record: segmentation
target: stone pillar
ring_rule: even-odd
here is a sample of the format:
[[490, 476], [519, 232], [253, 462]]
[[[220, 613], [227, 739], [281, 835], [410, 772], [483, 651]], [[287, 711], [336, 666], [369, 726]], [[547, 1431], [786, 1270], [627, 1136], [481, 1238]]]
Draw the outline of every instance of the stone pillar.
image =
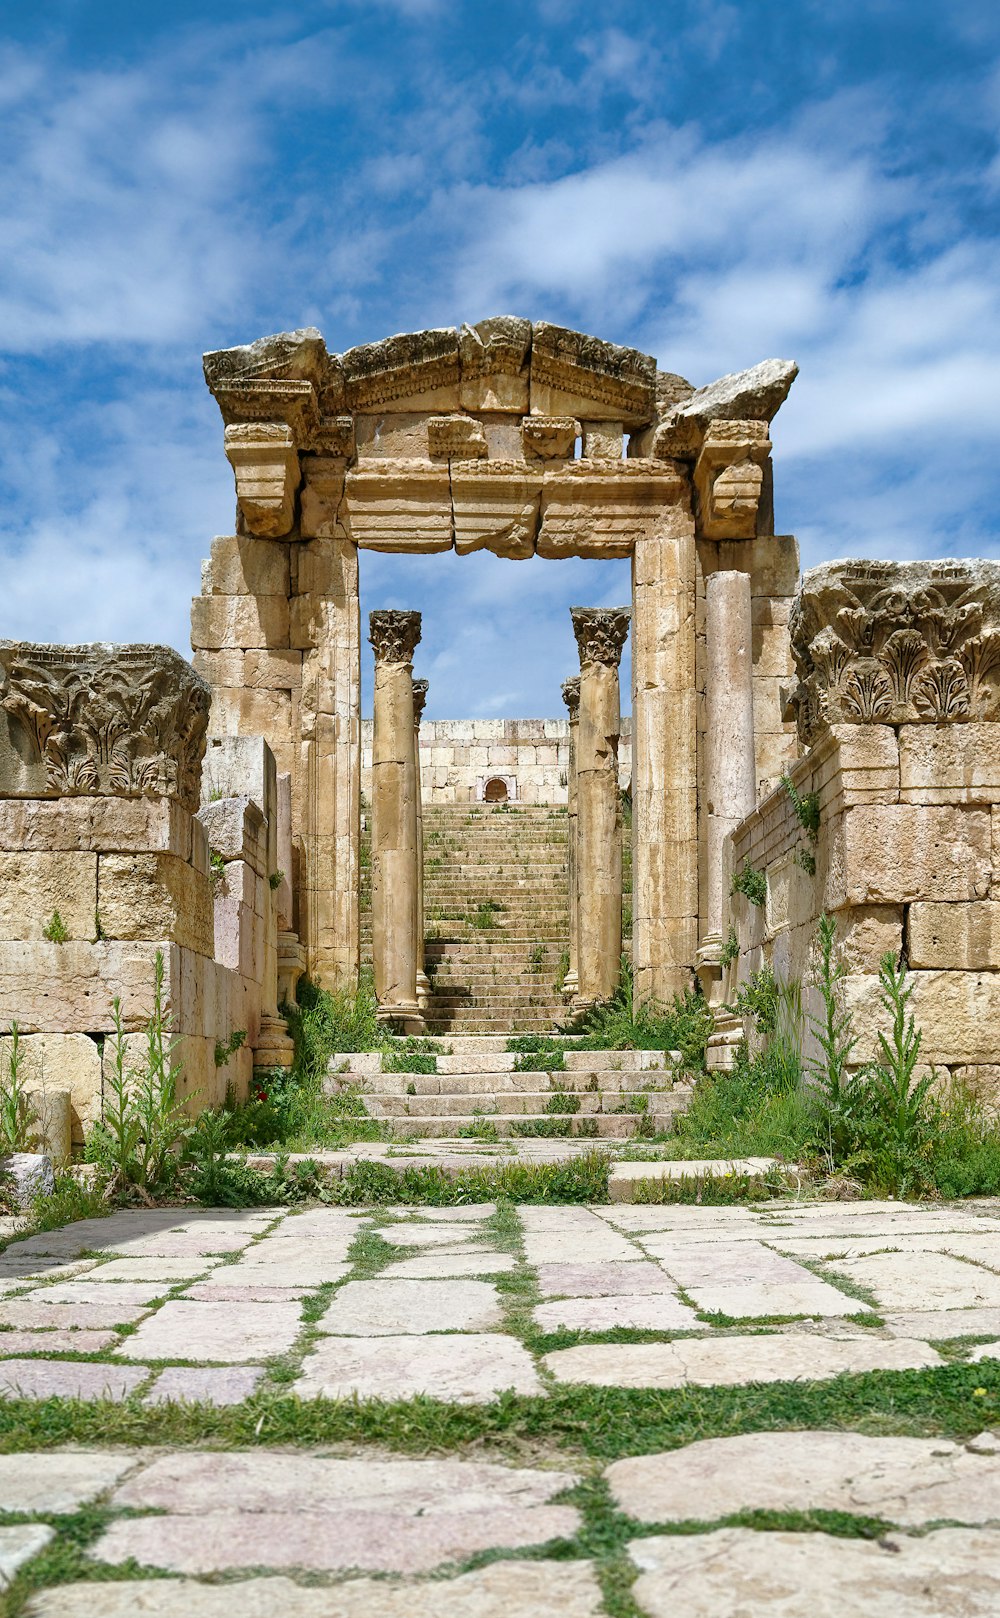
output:
[[414, 742], [417, 830], [416, 848], [417, 862], [416, 866], [417, 888], [416, 921], [417, 925], [415, 944], [417, 971], [416, 975], [418, 1004], [423, 1011], [429, 1004], [432, 988], [425, 969], [424, 861], [422, 798], [422, 778], [419, 741], [420, 724], [426, 702], [428, 683], [426, 679], [413, 680], [414, 730]]
[[424, 1021], [417, 999], [417, 965], [418, 847], [417, 794], [412, 656], [420, 637], [420, 613], [404, 611], [377, 611], [370, 614], [370, 638], [375, 654], [372, 796], [372, 882], [374, 974], [379, 1020], [399, 1022], [406, 1033], [424, 1033]]
[[578, 790], [577, 771], [577, 751], [580, 697], [580, 677], [573, 677], [562, 684], [562, 695], [569, 714], [569, 759], [567, 780], [568, 796], [568, 904], [569, 938], [568, 942], [569, 966], [563, 982], [563, 994], [569, 998], [574, 997], [579, 988], [578, 964], [579, 900], [577, 877]]
[[720, 986], [723, 921], [726, 910], [724, 839], [754, 809], [756, 797], [750, 575], [740, 571], [722, 571], [709, 576], [706, 582], [706, 661], [705, 804], [707, 892], [703, 912], [703, 930], [698, 962], [708, 999], [717, 998], [711, 991]]
[[698, 939], [697, 757], [695, 651], [695, 533], [689, 501], [678, 501], [660, 512], [655, 533], [637, 539], [633, 554], [633, 892], [633, 943], [634, 987], [637, 1003], [649, 1000], [669, 1004], [674, 994], [690, 987]]
[[620, 726], [619, 662], [630, 619], [629, 610], [575, 608], [570, 610], [581, 658], [577, 763], [578, 816], [577, 825], [578, 954], [578, 985], [573, 1008], [583, 1010], [610, 997], [618, 983], [622, 942], [622, 875], [621, 824], [617, 750]]

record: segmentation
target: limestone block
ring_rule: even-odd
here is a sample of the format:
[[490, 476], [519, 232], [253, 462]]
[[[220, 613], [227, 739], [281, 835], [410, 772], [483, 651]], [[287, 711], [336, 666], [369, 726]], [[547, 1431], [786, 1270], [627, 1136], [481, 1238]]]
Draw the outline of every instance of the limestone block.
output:
[[231, 682], [223, 680], [219, 684], [241, 683], [250, 689], [298, 690], [302, 681], [302, 657], [296, 650], [247, 650], [244, 656], [242, 677], [241, 681]]
[[752, 596], [790, 598], [798, 592], [800, 580], [798, 544], [794, 536], [769, 535], [737, 541], [720, 540], [718, 551], [718, 564], [721, 569], [741, 569], [750, 573]]
[[534, 554], [542, 481], [541, 473], [528, 468], [523, 462], [510, 462], [458, 460], [451, 464], [451, 482], [456, 550], [462, 555], [484, 548], [504, 557], [521, 558]]
[[9, 939], [41, 939], [56, 911], [71, 939], [95, 937], [98, 902], [97, 875], [97, 855], [92, 852], [63, 851], [54, 852], [0, 853], [0, 936]]
[[199, 820], [205, 828], [212, 852], [221, 856], [224, 861], [248, 861], [251, 868], [259, 876], [265, 876], [267, 850], [266, 831], [263, 813], [248, 797], [240, 796], [219, 799], [205, 805], [199, 813]]
[[765, 910], [767, 930], [771, 936], [781, 931], [815, 923], [818, 909], [817, 877], [809, 874], [796, 859], [794, 854], [788, 854], [767, 867], [767, 896]]
[[52, 1159], [47, 1153], [31, 1151], [14, 1153], [0, 1158], [0, 1174], [8, 1178], [11, 1199], [23, 1211], [28, 1211], [37, 1197], [51, 1195], [55, 1187]]
[[197, 649], [287, 647], [289, 643], [289, 605], [286, 596], [270, 595], [266, 596], [220, 596], [196, 597], [192, 602], [191, 625], [192, 645]]
[[965, 971], [1000, 970], [1000, 902], [985, 900], [961, 903], [916, 902], [910, 906], [908, 918], [908, 953], [911, 966], [915, 968], [959, 969]]
[[[347, 461], [342, 455], [307, 455], [301, 460], [304, 479], [300, 505], [300, 532], [304, 540], [332, 534], [337, 530], [343, 496], [344, 480]], [[354, 443], [353, 424], [347, 417], [351, 447]]]
[[279, 422], [256, 422], [228, 426], [225, 430], [225, 451], [235, 474], [237, 498], [250, 533], [274, 539], [288, 533], [294, 518], [295, 498], [300, 482], [299, 458], [291, 428]]
[[[921, 1061], [936, 1066], [994, 1065], [997, 1053], [997, 1028], [1000, 1024], [1000, 973], [965, 971], [914, 971], [909, 979], [914, 991], [910, 1007], [918, 1027], [922, 1029]], [[874, 975], [849, 975], [843, 979], [845, 1009], [853, 1013], [854, 1031], [860, 1038], [851, 1060], [860, 1063], [877, 1054], [877, 1031], [888, 1032], [887, 1014], [880, 1000], [878, 980]]]
[[359, 547], [380, 550], [424, 553], [450, 549], [453, 541], [450, 486], [448, 467], [412, 460], [388, 459], [375, 465], [360, 465], [347, 474], [345, 512], [349, 535]]
[[205, 595], [287, 595], [289, 590], [289, 546], [245, 535], [214, 537], [211, 548], [211, 560], [203, 565], [202, 588]]
[[622, 458], [623, 444], [623, 423], [614, 421], [582, 421], [582, 456], [586, 459], [604, 459], [620, 462]]
[[656, 414], [656, 363], [651, 356], [545, 322], [533, 322], [530, 364], [530, 407], [532, 415], [571, 415], [593, 421], [602, 420], [621, 421], [631, 427], [648, 425]]
[[896, 732], [888, 726], [838, 724], [830, 727], [830, 737], [836, 745], [836, 765], [840, 794], [845, 804], [895, 803], [899, 795], [900, 769], [900, 752]]
[[205, 758], [203, 799], [209, 801], [216, 797], [245, 797], [251, 800], [268, 820], [276, 818], [277, 774], [271, 749], [263, 736], [259, 735], [211, 737]]
[[24, 1033], [110, 1033], [113, 1028], [111, 1004], [114, 995], [120, 996], [126, 1029], [139, 1028], [149, 1014], [152, 998], [154, 959], [158, 946], [165, 956], [165, 995], [168, 1002], [180, 963], [180, 949], [151, 941], [70, 941], [61, 945], [45, 942], [0, 940], [0, 1028], [8, 1029], [12, 1017]]
[[763, 492], [764, 470], [771, 448], [765, 422], [749, 421], [713, 421], [708, 427], [694, 470], [694, 483], [698, 498], [700, 534], [712, 540], [751, 539], [756, 533], [759, 506]]
[[427, 441], [429, 454], [432, 459], [451, 458], [470, 461], [487, 457], [487, 444], [481, 423], [473, 417], [459, 413], [430, 417], [427, 421]]
[[529, 409], [528, 360], [531, 337], [531, 323], [518, 317], [503, 316], [489, 318], [473, 326], [463, 325], [459, 333], [461, 374], [460, 400], [463, 410], [511, 412], [522, 416]]
[[630, 555], [637, 542], [651, 538], [664, 523], [664, 510], [686, 496], [686, 487], [678, 469], [671, 464], [634, 459], [625, 461], [579, 460], [545, 472], [542, 493], [542, 524], [537, 546], [539, 556], [621, 557]]
[[977, 1100], [994, 1116], [1000, 1111], [1000, 1065], [995, 1064], [963, 1065], [952, 1069], [953, 1078], [959, 1083], [968, 1087]]
[[125, 855], [110, 854], [99, 857], [97, 907], [104, 937], [116, 939], [167, 939], [206, 956], [212, 956], [214, 932], [210, 878], [171, 854], [150, 853]]
[[503, 462], [521, 462], [525, 460], [524, 453], [522, 431], [522, 421], [511, 415], [494, 415], [490, 414], [481, 418], [487, 446], [488, 458]]
[[573, 460], [576, 443], [582, 436], [582, 424], [572, 416], [554, 416], [532, 415], [525, 417], [521, 425], [522, 446], [525, 458], [530, 462], [534, 459], [541, 460]]
[[[754, 673], [761, 676], [767, 675], [779, 678], [787, 684], [791, 684], [793, 677], [793, 663], [789, 633], [786, 623], [771, 623], [754, 621], [752, 628], [752, 652]], [[763, 601], [765, 605], [771, 605], [766, 598], [757, 597], [757, 602]]]
[[458, 409], [460, 375], [458, 333], [451, 327], [397, 335], [352, 349], [342, 355], [346, 406], [355, 414], [378, 411], [384, 405], [397, 412], [419, 411], [450, 411]]
[[15, 853], [96, 850], [114, 852], [164, 851], [186, 859], [190, 856], [192, 815], [173, 799], [94, 797], [0, 800], [0, 851]]
[[[100, 1116], [102, 1072], [101, 1050], [96, 1040], [82, 1033], [27, 1034], [18, 1040], [21, 1071], [28, 1088], [41, 1097], [69, 1092], [70, 1102], [70, 1126], [72, 1143], [82, 1144], [86, 1134]], [[0, 1036], [0, 1071], [7, 1077], [11, 1040]], [[41, 1109], [44, 1114], [48, 1104], [44, 1103]]]
[[242, 687], [215, 687], [212, 696], [211, 721], [213, 736], [230, 736], [265, 735], [276, 744], [298, 739], [294, 718], [297, 708], [291, 692], [285, 689], [265, 688], [254, 689]]
[[902, 802], [921, 804], [990, 804], [1000, 801], [1000, 723], [990, 722], [934, 726], [904, 725], [899, 730], [900, 796]]
[[991, 881], [990, 817], [986, 810], [891, 804], [851, 807], [838, 817], [829, 830], [829, 861], [824, 898], [825, 908], [836, 911], [845, 905], [894, 904], [923, 899], [958, 901], [986, 897]]
[[[867, 972], [877, 974], [882, 956], [891, 951], [898, 959], [903, 943], [903, 911], [900, 906], [882, 905], [862, 905], [841, 910], [837, 916], [836, 948], [839, 959], [843, 961], [849, 971], [854, 973]], [[818, 913], [814, 919], [814, 926], [818, 924]]]
[[27, 1093], [28, 1104], [34, 1114], [32, 1127], [37, 1137], [38, 1149], [47, 1154], [56, 1165], [62, 1165], [69, 1161], [72, 1151], [72, 1101], [70, 1089], [30, 1089]]

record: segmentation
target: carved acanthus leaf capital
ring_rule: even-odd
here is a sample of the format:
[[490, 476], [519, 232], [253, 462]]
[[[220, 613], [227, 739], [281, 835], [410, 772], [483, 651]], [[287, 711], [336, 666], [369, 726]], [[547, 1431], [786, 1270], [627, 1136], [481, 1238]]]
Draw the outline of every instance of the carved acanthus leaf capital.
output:
[[569, 712], [570, 723], [574, 722], [578, 717], [580, 698], [580, 676], [575, 676], [562, 683], [561, 691], [564, 702]]
[[419, 726], [426, 704], [428, 688], [428, 679], [414, 679], [413, 684], [413, 697], [414, 719], [415, 725]]
[[421, 615], [418, 611], [398, 610], [377, 610], [370, 613], [370, 642], [374, 649], [376, 663], [395, 663], [410, 664], [416, 647], [421, 638]]
[[0, 797], [39, 797], [89, 795], [171, 797], [193, 811], [198, 807], [210, 701], [210, 689], [179, 654], [167, 647], [143, 645], [117, 646], [104, 644], [59, 646], [0, 641]]
[[808, 745], [826, 724], [945, 722], [1000, 719], [1000, 563], [944, 560], [900, 563], [859, 561], [825, 564], [806, 573], [792, 613], [790, 632], [799, 681], [794, 698], [800, 737]]
[[598, 663], [614, 669], [619, 666], [623, 646], [628, 633], [631, 614], [627, 608], [571, 608], [571, 618], [580, 653], [581, 668], [590, 663]]

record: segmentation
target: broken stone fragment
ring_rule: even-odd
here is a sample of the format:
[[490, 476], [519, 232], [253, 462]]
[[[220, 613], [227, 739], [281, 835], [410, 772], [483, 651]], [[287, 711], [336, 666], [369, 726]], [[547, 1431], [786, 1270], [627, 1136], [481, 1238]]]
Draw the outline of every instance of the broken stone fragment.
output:
[[54, 1175], [51, 1156], [44, 1153], [21, 1152], [0, 1158], [0, 1180], [5, 1191], [19, 1208], [27, 1210], [37, 1196], [51, 1195], [54, 1190]]
[[785, 399], [799, 370], [794, 361], [770, 358], [747, 370], [727, 375], [696, 391], [676, 409], [676, 419], [696, 422], [703, 427], [713, 420], [754, 420], [770, 422]]
[[327, 357], [324, 338], [318, 329], [310, 327], [262, 337], [251, 343], [217, 351], [211, 351], [203, 355], [203, 370], [207, 384], [214, 394], [217, 385], [236, 378], [265, 378], [306, 380], [318, 387], [324, 379]]

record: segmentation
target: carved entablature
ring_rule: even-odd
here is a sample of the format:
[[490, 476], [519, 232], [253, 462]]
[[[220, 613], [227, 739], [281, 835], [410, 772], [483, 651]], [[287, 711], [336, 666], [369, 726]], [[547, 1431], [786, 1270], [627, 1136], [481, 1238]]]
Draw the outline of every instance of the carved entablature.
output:
[[413, 684], [413, 697], [414, 719], [415, 726], [419, 727], [426, 704], [428, 688], [428, 679], [414, 679]]
[[1000, 563], [977, 560], [905, 563], [854, 561], [828, 563], [807, 572], [793, 610], [790, 631], [799, 683], [793, 697], [801, 741], [808, 746], [826, 724], [938, 723], [1000, 719]]
[[574, 723], [578, 718], [580, 698], [580, 676], [575, 676], [562, 683], [561, 690], [563, 700], [568, 710], [570, 724]]
[[454, 391], [454, 398], [440, 401], [443, 408], [458, 408], [459, 360], [458, 334], [453, 328], [445, 328], [398, 335], [350, 350], [342, 356], [348, 409], [358, 412], [371, 412], [389, 406], [397, 410], [420, 407], [416, 401], [423, 395]]
[[429, 417], [427, 424], [429, 454], [432, 459], [456, 458], [465, 460], [487, 457], [487, 444], [481, 423], [473, 417], [462, 414], [449, 414]]
[[572, 623], [578, 645], [582, 667], [590, 663], [598, 663], [610, 668], [618, 668], [632, 613], [626, 608], [571, 608]]
[[410, 664], [421, 637], [421, 615], [418, 611], [384, 609], [371, 612], [369, 640], [374, 649], [376, 663], [399, 664]]
[[0, 797], [46, 797], [87, 795], [169, 797], [194, 812], [198, 807], [210, 701], [210, 689], [179, 654], [165, 646], [101, 644], [58, 646], [5, 641], [0, 642]]
[[[532, 330], [531, 363], [531, 413], [584, 415], [595, 419], [605, 417], [641, 427], [655, 416], [656, 364], [652, 356], [548, 323], [536, 323]], [[587, 400], [587, 408], [565, 410], [565, 400]]]

